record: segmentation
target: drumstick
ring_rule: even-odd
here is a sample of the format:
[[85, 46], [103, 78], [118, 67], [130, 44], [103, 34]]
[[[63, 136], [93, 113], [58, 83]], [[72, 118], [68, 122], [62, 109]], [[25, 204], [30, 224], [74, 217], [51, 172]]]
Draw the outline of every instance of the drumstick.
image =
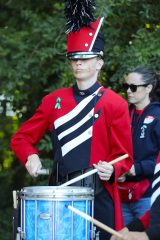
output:
[[[72, 179], [67, 182], [66, 182], [59, 186], [60, 187], [62, 187], [70, 185], [78, 181], [91, 175], [97, 172], [98, 170], [96, 169], [92, 169], [94, 170], [88, 171], [88, 172], [81, 175]], [[127, 154], [125, 154], [115, 159], [108, 163], [112, 165], [128, 157], [129, 155]]]
[[38, 175], [49, 175], [49, 169], [39, 169], [37, 172]]
[[82, 217], [91, 222], [97, 226], [110, 233], [111, 234], [116, 236], [120, 238], [121, 239], [123, 239], [122, 235], [113, 229], [109, 227], [101, 222], [92, 217], [81, 211], [76, 208], [73, 207], [69, 205], [67, 206], [65, 206], [69, 209]]
[[127, 154], [125, 154], [115, 159], [108, 163], [112, 165], [118, 162], [127, 158], [128, 157], [130, 156]]

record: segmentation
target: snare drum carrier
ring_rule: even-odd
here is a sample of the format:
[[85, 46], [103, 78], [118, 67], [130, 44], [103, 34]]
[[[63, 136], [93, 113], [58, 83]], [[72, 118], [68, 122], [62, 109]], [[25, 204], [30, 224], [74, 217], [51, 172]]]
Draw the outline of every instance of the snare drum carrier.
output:
[[91, 223], [74, 213], [65, 206], [70, 205], [82, 211], [91, 216], [93, 216], [93, 196], [94, 194], [92, 188], [78, 187], [56, 187], [48, 186], [46, 187], [42, 186], [40, 187], [27, 187], [23, 188], [21, 192], [19, 192], [21, 215], [20, 226], [19, 231], [20, 235], [20, 239], [33, 240], [88, 240], [93, 239], [93, 227]]

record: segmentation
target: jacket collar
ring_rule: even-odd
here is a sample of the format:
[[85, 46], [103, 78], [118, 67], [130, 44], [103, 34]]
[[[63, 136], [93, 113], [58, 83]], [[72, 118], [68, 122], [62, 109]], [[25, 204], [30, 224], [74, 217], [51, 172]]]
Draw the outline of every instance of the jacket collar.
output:
[[101, 85], [97, 82], [93, 84], [92, 87], [89, 88], [85, 90], [80, 90], [77, 85], [76, 83], [73, 87], [73, 89], [75, 94], [78, 95], [83, 96], [87, 96], [93, 94]]

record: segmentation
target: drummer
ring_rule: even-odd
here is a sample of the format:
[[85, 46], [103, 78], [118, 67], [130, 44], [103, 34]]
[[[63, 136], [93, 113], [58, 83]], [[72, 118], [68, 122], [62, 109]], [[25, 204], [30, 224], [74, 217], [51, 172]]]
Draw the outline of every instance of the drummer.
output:
[[[104, 64], [104, 39], [100, 31], [103, 18], [95, 20], [92, 16], [89, 26], [85, 21], [88, 15], [87, 13], [84, 21], [72, 24], [75, 26], [68, 26], [67, 51], [67, 56], [70, 62], [75, 81], [72, 87], [59, 89], [49, 94], [43, 98], [41, 103], [31, 118], [24, 123], [14, 135], [11, 140], [11, 147], [21, 162], [26, 168], [30, 175], [36, 177], [38, 171], [42, 166], [39, 154], [35, 146], [49, 129], [51, 136], [51, 140], [53, 144], [53, 160], [54, 166], [50, 184], [54, 185], [58, 185], [67, 181], [90, 170], [94, 166], [99, 170], [97, 174], [75, 184], [86, 187], [92, 187], [95, 189], [94, 212], [94, 217], [105, 224], [117, 230], [121, 229], [123, 225], [119, 198], [117, 186], [117, 178], [129, 170], [132, 164], [132, 150], [130, 124], [127, 101], [111, 90], [102, 86], [98, 80], [99, 73]], [[125, 153], [129, 154], [128, 158], [112, 166], [109, 162]], [[111, 235], [99, 229], [96, 230], [100, 240], [109, 239]]]
[[[150, 210], [149, 210], [142, 216], [138, 218], [136, 218], [128, 224], [119, 232], [124, 240], [138, 240], [136, 239], [145, 240], [159, 240], [160, 230], [160, 212], [159, 208], [160, 204], [160, 152], [159, 154], [155, 168], [154, 175], [152, 183], [152, 188], [151, 205]], [[110, 240], [121, 240], [121, 238], [114, 236], [112, 236]]]

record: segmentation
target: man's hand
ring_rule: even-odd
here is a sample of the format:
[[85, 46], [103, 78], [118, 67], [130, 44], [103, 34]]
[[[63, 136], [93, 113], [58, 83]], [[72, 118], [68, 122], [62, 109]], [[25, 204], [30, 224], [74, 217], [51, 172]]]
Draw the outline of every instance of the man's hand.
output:
[[146, 233], [144, 232], [130, 232], [126, 227], [124, 228], [120, 231], [119, 232], [122, 236], [122, 238], [117, 237], [112, 235], [113, 236], [109, 239], [112, 240], [149, 240], [149, 239]]
[[30, 175], [36, 177], [38, 176], [38, 172], [37, 174], [38, 170], [40, 170], [42, 167], [42, 165], [38, 155], [37, 154], [33, 154], [29, 156], [28, 157], [27, 161], [25, 165], [25, 166]]
[[102, 180], [107, 181], [109, 180], [114, 171], [114, 167], [110, 164], [104, 161], [99, 160], [101, 161], [98, 162], [98, 164], [94, 164], [94, 166], [98, 171], [99, 178]]

